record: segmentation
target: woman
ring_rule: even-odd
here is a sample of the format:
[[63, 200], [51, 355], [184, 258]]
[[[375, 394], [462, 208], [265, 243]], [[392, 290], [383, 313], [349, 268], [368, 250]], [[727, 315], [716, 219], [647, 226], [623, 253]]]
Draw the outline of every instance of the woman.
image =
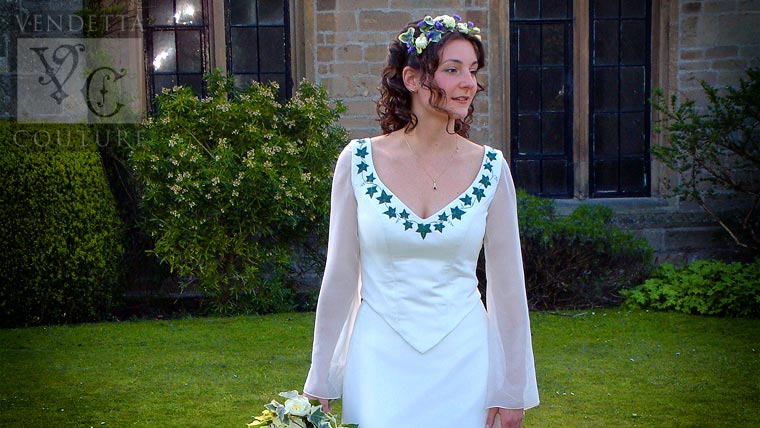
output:
[[[411, 24], [390, 44], [378, 108], [383, 135], [351, 142], [339, 156], [334, 176], [327, 262], [318, 304], [311, 369], [303, 393], [317, 399], [329, 410], [329, 400], [342, 397], [344, 423], [358, 423], [361, 428], [444, 428], [521, 427], [524, 409], [537, 405], [538, 401], [517, 223], [515, 191], [506, 163], [500, 151], [467, 140], [474, 98], [481, 89], [475, 76], [485, 63], [479, 29], [455, 16], [444, 15]], [[475, 272], [479, 252], [484, 245], [487, 260], [487, 313], [481, 303]]]

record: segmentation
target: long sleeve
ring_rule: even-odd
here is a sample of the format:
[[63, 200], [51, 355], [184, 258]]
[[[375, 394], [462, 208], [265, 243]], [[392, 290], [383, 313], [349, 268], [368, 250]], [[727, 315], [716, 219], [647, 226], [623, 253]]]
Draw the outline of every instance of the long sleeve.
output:
[[340, 155], [336, 164], [331, 195], [331, 208], [327, 258], [317, 306], [311, 366], [304, 388], [304, 392], [317, 398], [339, 398], [341, 394], [343, 371], [350, 335], [359, 301], [359, 286], [360, 266], [357, 217], [357, 204], [351, 181], [351, 145], [348, 145]]
[[538, 405], [539, 400], [534, 363], [518, 224], [515, 188], [507, 166], [504, 161], [496, 192], [488, 210], [485, 241], [487, 286], [486, 299], [489, 321], [489, 382], [486, 407], [498, 407], [516, 409], [525, 409]]

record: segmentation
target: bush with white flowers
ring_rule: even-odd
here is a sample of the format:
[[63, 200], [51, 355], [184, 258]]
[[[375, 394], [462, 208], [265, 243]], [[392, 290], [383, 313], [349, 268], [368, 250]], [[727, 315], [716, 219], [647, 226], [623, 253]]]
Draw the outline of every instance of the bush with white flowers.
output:
[[254, 83], [249, 89], [233, 94], [231, 79], [216, 70], [207, 76], [209, 97], [199, 99], [189, 88], [176, 87], [158, 96], [158, 115], [146, 122], [145, 139], [130, 152], [131, 165], [141, 185], [143, 226], [155, 239], [154, 253], [175, 272], [185, 286], [190, 284], [209, 298], [217, 313], [245, 313], [288, 310], [292, 303], [291, 279], [295, 254], [302, 254], [301, 247], [309, 242], [323, 242], [327, 227], [331, 173], [339, 151], [346, 144], [347, 132], [336, 121], [345, 109], [340, 101], [332, 102], [322, 87], [303, 81], [292, 98], [285, 102], [277, 100], [278, 85]]

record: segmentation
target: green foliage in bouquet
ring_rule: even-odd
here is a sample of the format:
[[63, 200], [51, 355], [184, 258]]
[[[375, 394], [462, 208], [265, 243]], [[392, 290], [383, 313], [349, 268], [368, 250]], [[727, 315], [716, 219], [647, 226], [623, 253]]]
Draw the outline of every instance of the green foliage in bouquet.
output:
[[760, 318], [760, 258], [752, 263], [727, 263], [715, 260], [709, 261], [697, 261], [679, 268], [669, 264], [662, 264], [651, 278], [641, 285], [627, 292], [626, 306], [634, 308], [650, 308], [660, 310], [670, 310], [692, 314]]
[[198, 99], [189, 88], [175, 87], [158, 97], [158, 117], [147, 122], [144, 142], [131, 152], [131, 163], [142, 188], [143, 227], [155, 238], [155, 254], [181, 277], [183, 288], [191, 284], [209, 298], [215, 311], [223, 314], [283, 311], [292, 308], [292, 291], [289, 284], [296, 258], [310, 244], [318, 249], [326, 237], [332, 172], [335, 160], [348, 135], [336, 120], [345, 109], [340, 101], [333, 103], [323, 88], [304, 81], [290, 100], [283, 104], [276, 99], [277, 85], [255, 83], [248, 89], [233, 95], [232, 79], [215, 70], [207, 78], [209, 97]]
[[246, 425], [251, 428], [265, 427], [280, 428], [358, 428], [357, 424], [349, 424], [345, 425], [337, 423], [337, 416], [324, 412], [321, 405], [312, 406], [307, 397], [300, 395], [296, 390], [287, 392], [283, 392], [278, 395], [287, 399], [284, 404], [274, 400], [264, 406], [265, 409], [260, 416], [255, 417], [253, 422]]

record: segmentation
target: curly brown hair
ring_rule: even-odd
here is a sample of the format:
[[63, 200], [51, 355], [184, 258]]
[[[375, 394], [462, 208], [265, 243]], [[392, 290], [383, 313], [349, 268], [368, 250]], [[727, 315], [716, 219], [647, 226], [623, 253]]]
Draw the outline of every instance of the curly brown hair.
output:
[[[464, 34], [457, 31], [452, 31], [445, 34], [439, 42], [429, 44], [419, 56], [415, 51], [409, 52], [404, 43], [395, 38], [389, 45], [387, 60], [382, 73], [381, 85], [379, 88], [381, 96], [376, 105], [376, 109], [383, 134], [387, 134], [403, 128], [408, 132], [416, 127], [418, 119], [412, 111], [412, 100], [410, 91], [406, 87], [403, 80], [403, 70], [407, 65], [421, 72], [421, 85], [431, 91], [429, 100], [431, 105], [439, 111], [446, 112], [441, 106], [445, 99], [446, 95], [444, 91], [436, 85], [433, 79], [434, 74], [440, 63], [440, 56], [444, 47], [451, 41], [461, 39], [469, 41], [475, 50], [478, 63], [478, 70], [482, 69], [485, 65], [483, 44], [480, 39], [470, 34]], [[473, 120], [474, 100], [468, 108], [468, 113], [463, 119], [456, 119], [453, 132], [467, 138], [469, 129]], [[410, 27], [415, 29], [415, 38], [421, 34], [416, 21], [407, 25], [404, 30]], [[478, 82], [476, 94], [484, 90], [483, 86]]]

